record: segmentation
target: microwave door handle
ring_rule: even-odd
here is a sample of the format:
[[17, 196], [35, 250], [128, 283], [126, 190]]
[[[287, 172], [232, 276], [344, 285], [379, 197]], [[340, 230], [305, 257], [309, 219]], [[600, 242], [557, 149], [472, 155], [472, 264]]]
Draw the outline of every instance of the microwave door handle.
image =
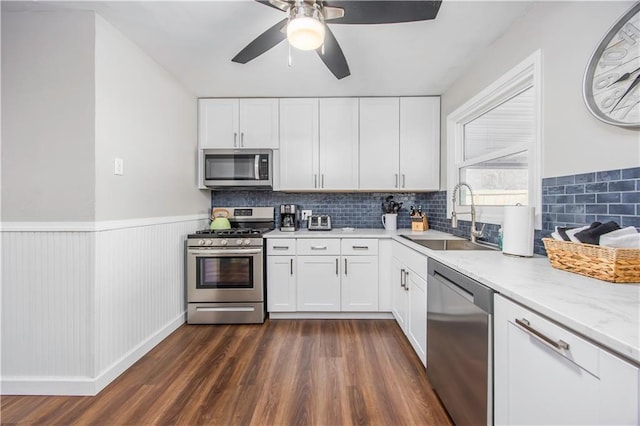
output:
[[258, 154], [255, 155], [254, 164], [254, 175], [256, 180], [259, 180], [260, 178], [259, 168], [260, 162], [260, 155]]

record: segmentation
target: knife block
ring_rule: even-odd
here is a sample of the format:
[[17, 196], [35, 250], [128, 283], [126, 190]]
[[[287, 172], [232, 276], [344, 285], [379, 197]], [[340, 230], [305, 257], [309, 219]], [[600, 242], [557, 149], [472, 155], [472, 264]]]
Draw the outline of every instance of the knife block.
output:
[[411, 217], [411, 227], [412, 231], [425, 231], [429, 229], [429, 226], [427, 220], [426, 215], [421, 215], [423, 216], [415, 216]]

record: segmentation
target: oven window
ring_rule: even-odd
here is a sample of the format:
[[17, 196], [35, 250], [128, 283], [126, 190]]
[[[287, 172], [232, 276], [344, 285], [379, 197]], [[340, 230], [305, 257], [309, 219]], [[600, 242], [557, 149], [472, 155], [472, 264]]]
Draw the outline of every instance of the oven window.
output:
[[253, 257], [196, 257], [196, 288], [201, 289], [250, 289], [254, 287], [253, 266]]

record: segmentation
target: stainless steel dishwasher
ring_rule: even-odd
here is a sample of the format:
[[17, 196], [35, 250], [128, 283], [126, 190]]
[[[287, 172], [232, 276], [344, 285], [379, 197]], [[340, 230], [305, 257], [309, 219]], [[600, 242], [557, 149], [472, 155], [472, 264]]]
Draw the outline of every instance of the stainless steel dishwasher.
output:
[[493, 424], [492, 347], [493, 290], [462, 274], [432, 259], [428, 259], [427, 299], [427, 375], [434, 389], [457, 426], [489, 424]]

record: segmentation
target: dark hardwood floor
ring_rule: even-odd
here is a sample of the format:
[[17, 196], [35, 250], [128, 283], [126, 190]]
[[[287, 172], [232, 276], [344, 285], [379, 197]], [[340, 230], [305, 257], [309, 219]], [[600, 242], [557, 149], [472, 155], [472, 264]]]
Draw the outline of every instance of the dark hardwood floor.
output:
[[423, 367], [394, 320], [270, 320], [260, 325], [183, 325], [95, 397], [2, 396], [0, 406], [1, 424], [150, 424], [291, 425], [451, 425], [450, 420], [432, 390]]

